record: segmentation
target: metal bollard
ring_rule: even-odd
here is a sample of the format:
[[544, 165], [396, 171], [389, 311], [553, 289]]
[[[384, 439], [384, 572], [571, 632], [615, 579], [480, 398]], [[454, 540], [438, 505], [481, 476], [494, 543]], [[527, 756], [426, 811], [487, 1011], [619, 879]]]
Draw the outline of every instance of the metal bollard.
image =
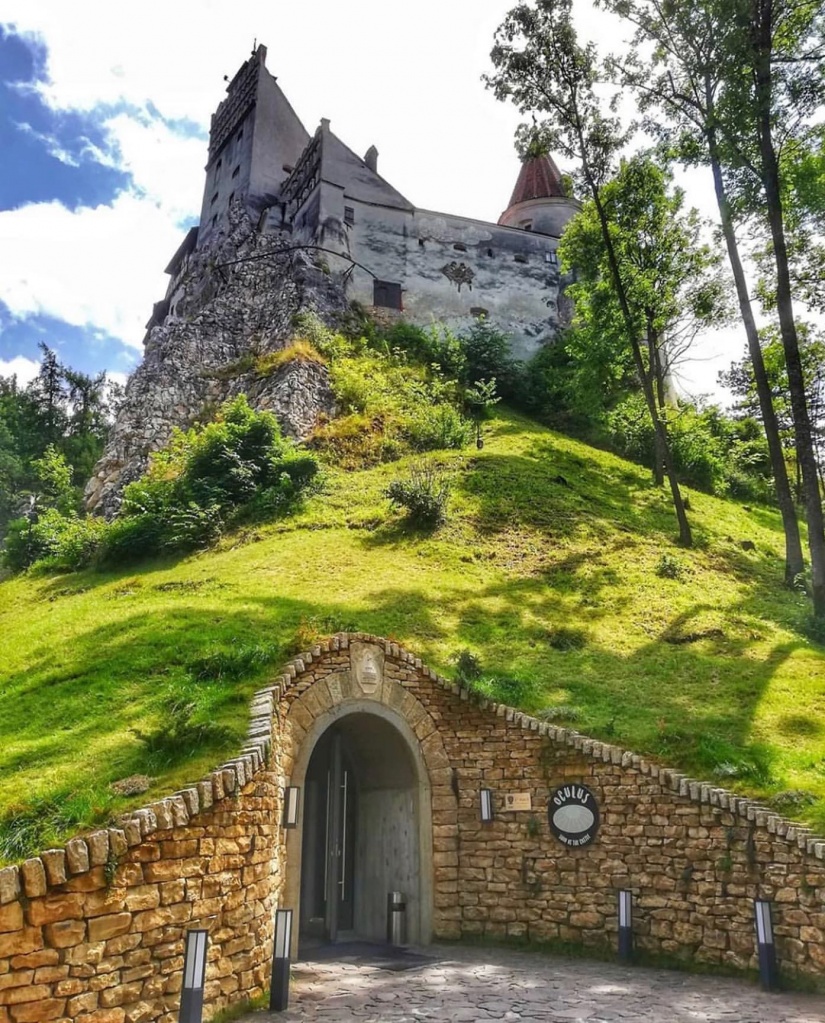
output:
[[387, 906], [387, 942], [393, 946], [401, 946], [406, 944], [406, 903], [404, 893], [399, 891], [392, 891], [388, 893]]

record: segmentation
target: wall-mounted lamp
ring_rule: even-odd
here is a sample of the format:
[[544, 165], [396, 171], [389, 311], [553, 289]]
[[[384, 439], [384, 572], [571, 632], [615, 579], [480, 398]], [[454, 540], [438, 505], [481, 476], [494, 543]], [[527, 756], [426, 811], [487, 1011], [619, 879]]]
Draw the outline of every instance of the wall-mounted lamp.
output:
[[284, 801], [283, 828], [293, 828], [297, 827], [298, 819], [300, 788], [296, 787], [285, 787], [284, 792]]
[[289, 996], [289, 983], [290, 953], [292, 929], [292, 919], [293, 913], [291, 909], [277, 909], [275, 915], [275, 928], [272, 973], [269, 1005], [270, 1011], [284, 1011], [288, 1008]]
[[202, 1019], [204, 995], [204, 985], [208, 938], [208, 930], [190, 930], [186, 933], [185, 946], [183, 983], [180, 1002], [179, 1023], [201, 1023]]
[[633, 957], [632, 907], [632, 893], [627, 890], [619, 890], [618, 895], [618, 953], [620, 961], [627, 963], [631, 962]]
[[779, 986], [778, 968], [771, 913], [771, 903], [763, 900], [755, 900], [754, 904], [757, 938], [760, 978], [764, 990], [768, 991], [777, 990]]
[[482, 822], [488, 822], [492, 821], [494, 817], [493, 808], [493, 794], [492, 789], [484, 788], [480, 790], [480, 816]]

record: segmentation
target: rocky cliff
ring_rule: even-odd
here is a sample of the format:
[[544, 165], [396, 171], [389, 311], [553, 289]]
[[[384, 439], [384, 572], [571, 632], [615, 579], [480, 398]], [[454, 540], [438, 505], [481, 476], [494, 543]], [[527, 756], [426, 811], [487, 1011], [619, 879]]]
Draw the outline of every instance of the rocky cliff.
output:
[[297, 359], [285, 361], [273, 374], [259, 372], [261, 357], [288, 347], [295, 316], [300, 310], [313, 309], [326, 320], [347, 306], [339, 277], [312, 262], [313, 252], [295, 245], [289, 235], [259, 234], [240, 206], [231, 211], [225, 227], [206, 247], [193, 253], [175, 291], [174, 314], [152, 329], [146, 342], [144, 359], [130, 379], [105, 450], [85, 491], [86, 509], [110, 518], [118, 512], [124, 486], [144, 473], [150, 452], [165, 446], [174, 427], [186, 428], [209, 417], [221, 402], [245, 392], [254, 408], [274, 411], [285, 434], [301, 439], [310, 432], [320, 412], [332, 412], [333, 400], [325, 366]]

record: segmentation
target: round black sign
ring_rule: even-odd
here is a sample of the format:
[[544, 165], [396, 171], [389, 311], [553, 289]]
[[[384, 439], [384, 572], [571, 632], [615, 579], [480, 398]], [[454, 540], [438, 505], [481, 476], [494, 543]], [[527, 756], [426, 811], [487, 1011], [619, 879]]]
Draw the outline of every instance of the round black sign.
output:
[[548, 813], [550, 829], [559, 841], [569, 847], [582, 847], [594, 842], [599, 826], [599, 811], [595, 797], [589, 789], [580, 784], [570, 784], [557, 788], [548, 799]]

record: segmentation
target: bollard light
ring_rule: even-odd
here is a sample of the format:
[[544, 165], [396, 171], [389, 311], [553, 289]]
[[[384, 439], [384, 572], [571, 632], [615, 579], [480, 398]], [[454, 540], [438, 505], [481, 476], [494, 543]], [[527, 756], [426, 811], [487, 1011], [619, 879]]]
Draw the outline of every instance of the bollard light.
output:
[[269, 1005], [270, 1011], [284, 1011], [288, 1008], [289, 996], [289, 981], [290, 955], [293, 911], [289, 909], [277, 909], [275, 915], [275, 928], [272, 973]]
[[184, 972], [180, 1006], [179, 1023], [201, 1023], [203, 1011], [205, 970], [207, 953], [208, 930], [190, 930], [186, 932], [184, 963]]
[[492, 821], [494, 817], [493, 810], [493, 794], [491, 789], [483, 788], [480, 791], [480, 814], [482, 822], [488, 822]]
[[618, 895], [618, 953], [620, 961], [627, 963], [631, 962], [633, 957], [632, 905], [632, 893], [627, 890], [619, 890]]
[[298, 823], [298, 814], [300, 789], [297, 787], [286, 787], [284, 790], [284, 801], [283, 828], [296, 828]]
[[767, 991], [778, 990], [779, 984], [778, 969], [771, 914], [771, 903], [764, 900], [755, 900], [754, 904], [756, 925], [760, 979], [763, 989]]

